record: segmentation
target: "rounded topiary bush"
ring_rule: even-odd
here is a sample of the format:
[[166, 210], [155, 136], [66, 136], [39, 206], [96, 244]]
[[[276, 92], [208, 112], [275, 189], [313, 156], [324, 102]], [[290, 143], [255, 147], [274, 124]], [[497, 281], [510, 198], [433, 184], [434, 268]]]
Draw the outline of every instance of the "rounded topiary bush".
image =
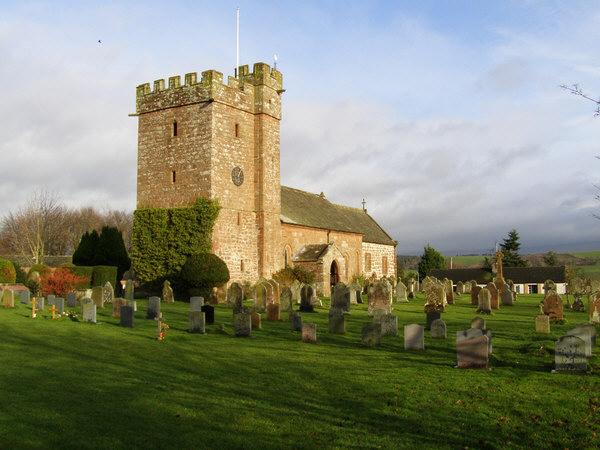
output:
[[6, 259], [0, 258], [0, 283], [16, 283], [16, 271], [14, 266], [12, 262]]
[[36, 272], [39, 276], [43, 276], [49, 273], [51, 269], [47, 266], [43, 264], [35, 264], [30, 267], [28, 274], [28, 278], [31, 278], [31, 273]]
[[208, 295], [213, 288], [221, 285], [229, 281], [230, 276], [228, 268], [224, 261], [214, 254], [208, 253], [203, 253], [194, 255], [188, 257], [180, 272], [180, 283], [192, 293]]

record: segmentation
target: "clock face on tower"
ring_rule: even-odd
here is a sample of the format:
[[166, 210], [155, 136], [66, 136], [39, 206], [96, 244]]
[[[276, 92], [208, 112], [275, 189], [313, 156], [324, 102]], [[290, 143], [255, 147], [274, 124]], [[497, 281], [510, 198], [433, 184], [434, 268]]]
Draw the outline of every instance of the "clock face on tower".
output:
[[232, 178], [233, 183], [237, 186], [241, 186], [244, 180], [244, 175], [243, 170], [239, 167], [237, 166], [233, 168], [231, 176]]

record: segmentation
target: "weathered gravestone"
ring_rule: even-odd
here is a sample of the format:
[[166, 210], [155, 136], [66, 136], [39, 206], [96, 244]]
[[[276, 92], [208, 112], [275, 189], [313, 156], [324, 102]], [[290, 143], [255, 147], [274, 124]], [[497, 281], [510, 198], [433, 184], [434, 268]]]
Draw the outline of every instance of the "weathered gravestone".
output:
[[317, 325], [312, 323], [308, 324], [303, 324], [302, 327], [302, 341], [306, 343], [317, 343]]
[[389, 283], [384, 281], [382, 282], [377, 282], [372, 285], [369, 289], [368, 294], [368, 314], [371, 315], [373, 314], [373, 310], [377, 309], [381, 309], [385, 310], [388, 314], [391, 313], [391, 305], [390, 296], [391, 294], [388, 287]]
[[405, 284], [400, 281], [399, 280], [396, 286], [396, 301], [403, 303], [404, 303], [408, 302], [407, 293], [407, 288]]
[[586, 371], [588, 362], [585, 355], [586, 349], [586, 344], [582, 339], [576, 336], [571, 336], [567, 335], [560, 338], [555, 345], [555, 371], [562, 372]]
[[592, 357], [593, 347], [595, 343], [596, 334], [597, 332], [595, 326], [591, 324], [586, 324], [584, 325], [580, 325], [566, 332], [566, 336], [574, 336], [578, 337], [584, 341], [585, 345], [585, 356], [590, 358]]
[[441, 312], [436, 310], [432, 310], [434, 311], [430, 311], [426, 312], [426, 324], [425, 328], [428, 330], [432, 329], [431, 328], [431, 324], [435, 321], [441, 319]]
[[250, 312], [241, 312], [237, 313], [234, 313], [234, 324], [235, 336], [240, 337], [247, 337], [251, 336], [252, 324], [252, 318]]
[[115, 318], [120, 318], [121, 308], [123, 306], [130, 306], [127, 301], [123, 298], [117, 297], [118, 298], [113, 298], [112, 305], [112, 316]]
[[89, 322], [96, 323], [97, 307], [91, 298], [87, 298], [82, 300], [82, 310], [83, 322]]
[[467, 338], [459, 337], [460, 332], [458, 332], [456, 344], [457, 352], [457, 368], [487, 368], [489, 361], [489, 344], [487, 336], [481, 335]]
[[535, 317], [535, 332], [537, 333], [541, 333], [546, 334], [550, 333], [550, 323], [549, 316], [542, 314], [539, 315]]
[[549, 316], [551, 321], [560, 321], [564, 319], [563, 304], [562, 300], [559, 295], [554, 292], [552, 292], [544, 298], [542, 308], [543, 313]]
[[331, 302], [332, 308], [336, 308], [346, 312], [350, 312], [350, 292], [347, 286], [343, 283], [337, 283], [333, 288]]
[[174, 293], [169, 281], [165, 280], [163, 284], [162, 293], [162, 300], [166, 303], [174, 303], [175, 299], [174, 298]]
[[190, 297], [190, 311], [196, 312], [198, 311], [202, 311], [202, 307], [204, 304], [204, 298], [200, 296], [192, 296], [194, 297]]
[[253, 292], [254, 304], [254, 309], [258, 311], [262, 312], [266, 310], [267, 305], [272, 297], [271, 293], [272, 289], [271, 285], [265, 282], [260, 282], [255, 285]]
[[55, 305], [54, 299], [55, 301], [56, 296], [52, 294], [49, 294], [47, 297], [47, 302], [48, 306], [52, 306]]
[[490, 282], [491, 283], [488, 283], [486, 287], [490, 294], [490, 305], [491, 309], [499, 309], [500, 304], [499, 299], [499, 293], [498, 289], [494, 283]]
[[329, 332], [333, 334], [346, 334], [346, 329], [345, 316], [344, 311], [340, 308], [331, 308], [328, 315], [329, 321]]
[[64, 298], [56, 297], [54, 303], [56, 308], [56, 312], [61, 315], [64, 314], [65, 310], [65, 300]]
[[410, 324], [404, 326], [404, 350], [424, 350], [424, 330], [423, 326], [416, 324]]
[[133, 301], [135, 293], [134, 292], [134, 284], [133, 280], [129, 279], [127, 279], [125, 285], [125, 291], [124, 298], [129, 301]]
[[201, 311], [205, 313], [205, 323], [208, 324], [214, 324], [214, 316], [215, 318], [214, 310], [214, 306], [206, 304], [205, 304], [201, 306]]
[[[36, 304], [36, 308], [39, 312], [40, 311], [44, 310], [45, 306], [45, 301], [44, 297], [35, 297]], [[91, 299], [90, 300], [91, 302]]]
[[443, 281], [444, 288], [446, 295], [446, 300], [448, 304], [454, 304], [454, 297], [453, 284], [452, 280], [445, 278]]
[[379, 323], [381, 326], [381, 333], [382, 337], [389, 336], [398, 336], [398, 317], [392, 314], [384, 314], [378, 317], [374, 315], [374, 323]]
[[301, 297], [300, 293], [301, 289], [301, 284], [298, 280], [294, 280], [291, 285], [290, 289], [292, 293], [292, 299], [293, 303], [298, 304], [300, 303]]
[[382, 332], [380, 323], [373, 323], [364, 325], [361, 331], [361, 340], [362, 344], [368, 347], [372, 347], [379, 346], [381, 342], [381, 338]]
[[488, 288], [483, 288], [479, 291], [478, 298], [478, 307], [477, 312], [488, 314], [491, 314], [491, 300], [492, 296]]
[[293, 295], [291, 289], [287, 287], [286, 287], [281, 291], [280, 300], [280, 304], [281, 308], [279, 308], [283, 311], [292, 312], [293, 310]]
[[21, 304], [29, 305], [30, 303], [30, 298], [31, 294], [28, 288], [25, 290], [21, 291], [19, 295]]
[[13, 308], [15, 307], [14, 300], [14, 295], [13, 291], [7, 288], [3, 291], [2, 295], [3, 305], [6, 308]]
[[303, 327], [302, 322], [302, 317], [299, 312], [294, 312], [292, 311], [289, 316], [290, 320], [291, 328], [292, 331], [296, 331], [301, 332]]
[[[590, 322], [594, 323], [593, 319], [593, 318], [595, 311], [600, 317], [600, 292], [590, 296], [588, 307], [588, 311], [589, 319]], [[597, 320], [595, 323], [598, 323]]]
[[446, 339], [447, 335], [447, 331], [445, 322], [441, 319], [437, 319], [431, 323], [430, 332], [432, 338], [437, 338]]
[[102, 287], [98, 286], [96, 286], [92, 288], [92, 299], [97, 308], [103, 308], [104, 306]]
[[244, 297], [243, 289], [240, 284], [236, 282], [232, 282], [227, 290], [227, 304], [233, 308], [234, 313], [238, 313], [243, 311], [244, 305], [243, 307]]
[[600, 315], [599, 311], [594, 311], [590, 321], [591, 324], [600, 324]]
[[504, 283], [502, 287], [501, 293], [500, 293], [502, 305], [507, 306], [513, 306], [513, 294], [508, 284]]
[[347, 286], [349, 287], [348, 288], [350, 293], [350, 303], [353, 304], [357, 304], [359, 303], [361, 288], [359, 284], [357, 283], [352, 283]]
[[313, 312], [314, 308], [312, 303], [312, 299], [314, 295], [314, 290], [312, 286], [304, 284], [301, 289], [301, 294], [300, 311], [305, 312]]
[[121, 306], [120, 313], [120, 325], [124, 327], [128, 327], [132, 328], [134, 325], [134, 311], [132, 306]]
[[279, 321], [280, 319], [280, 305], [275, 303], [272, 303], [267, 305], [267, 320], [270, 321]]
[[77, 306], [77, 296], [75, 292], [69, 292], [67, 295], [67, 307], [72, 308], [78, 307]]
[[161, 301], [160, 297], [158, 297], [152, 296], [154, 297], [150, 297], [148, 303], [148, 307], [146, 317], [148, 319], [155, 319], [159, 317], [161, 306]]
[[196, 310], [189, 312], [189, 331], [192, 333], [198, 333], [205, 334], [205, 314], [201, 311]]
[[469, 326], [473, 329], [478, 329], [485, 330], [486, 328], [486, 323], [484, 319], [480, 317], [477, 317], [473, 318]]
[[481, 336], [485, 336], [487, 338], [488, 352], [490, 355], [493, 350], [492, 338], [492, 334], [490, 330], [481, 329], [477, 328], [471, 328], [466, 330], [457, 332], [457, 341], [464, 339], [470, 339]]
[[471, 297], [471, 305], [476, 306], [478, 306], [479, 302], [479, 294], [482, 288], [478, 286], [475, 282], [471, 282], [471, 289], [470, 293]]
[[456, 285], [456, 290], [455, 292], [459, 295], [461, 295], [465, 293], [465, 290], [464, 285], [462, 281], [458, 281]]
[[251, 320], [252, 328], [253, 330], [257, 330], [262, 329], [262, 318], [261, 313], [256, 312], [258, 311], [253, 310], [251, 313]]
[[102, 287], [102, 292], [103, 302], [106, 303], [112, 303], [112, 302], [114, 298], [114, 290], [112, 284], [108, 281], [106, 281]]

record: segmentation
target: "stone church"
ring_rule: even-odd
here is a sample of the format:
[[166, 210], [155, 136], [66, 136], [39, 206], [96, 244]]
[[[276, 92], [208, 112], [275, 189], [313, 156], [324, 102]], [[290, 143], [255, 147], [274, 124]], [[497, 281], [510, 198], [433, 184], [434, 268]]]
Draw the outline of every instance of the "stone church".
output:
[[169, 77], [167, 86], [164, 80], [155, 80], [152, 90], [149, 83], [138, 85], [136, 95], [136, 113], [138, 126], [137, 207], [167, 208], [189, 206], [199, 197], [218, 199], [221, 209], [212, 236], [213, 251], [227, 263], [232, 280], [253, 281], [266, 278], [286, 266], [301, 266], [315, 273], [318, 290], [325, 295], [329, 294], [331, 285], [339, 281], [348, 282], [357, 274], [383, 276], [396, 275], [396, 243], [365, 210], [331, 203], [323, 194], [314, 194], [280, 185], [280, 137], [281, 99], [283, 92], [282, 74], [265, 63], [256, 63], [251, 73], [248, 66], [239, 66], [237, 77], [229, 77], [225, 85], [222, 73], [212, 70], [203, 72], [199, 80], [195, 72], [186, 74], [182, 84], [180, 76]]

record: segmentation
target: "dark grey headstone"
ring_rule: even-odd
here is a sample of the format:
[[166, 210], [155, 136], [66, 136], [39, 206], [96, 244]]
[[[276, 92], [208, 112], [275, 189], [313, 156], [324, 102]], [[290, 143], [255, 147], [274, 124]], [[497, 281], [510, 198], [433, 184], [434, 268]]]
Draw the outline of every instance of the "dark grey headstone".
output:
[[47, 296], [47, 304], [50, 308], [50, 306], [55, 305], [55, 303], [54, 301], [56, 297], [56, 296], [51, 294]]
[[158, 297], [150, 297], [149, 300], [148, 304], [148, 308], [146, 318], [149, 319], [155, 319], [160, 316], [161, 303], [161, 299]]
[[65, 310], [65, 302], [64, 298], [62, 298], [56, 297], [54, 300], [55, 308], [56, 306], [56, 312], [61, 315], [64, 314]]
[[201, 311], [205, 313], [205, 323], [211, 325], [209, 324], [214, 324], [215, 317], [214, 308], [212, 305], [205, 304], [201, 306]]
[[121, 326], [128, 327], [133, 327], [134, 325], [134, 312], [133, 307], [129, 306], [121, 306], [120, 313], [120, 322]]
[[381, 339], [381, 324], [377, 323], [363, 325], [361, 333], [361, 341], [363, 345], [370, 347], [374, 347], [380, 345]]
[[312, 286], [308, 285], [303, 285], [301, 289], [301, 296], [300, 311], [305, 312], [314, 312], [314, 307], [312, 301], [314, 294], [314, 290]]
[[30, 303], [30, 298], [31, 294], [29, 290], [25, 290], [20, 292], [20, 301], [22, 304], [29, 305]]
[[430, 328], [431, 337], [433, 338], [437, 338], [446, 339], [447, 335], [447, 330], [445, 322], [441, 319], [436, 319], [438, 320], [433, 321]]
[[426, 313], [426, 329], [429, 330], [431, 329], [431, 324], [432, 322], [441, 318], [441, 314], [440, 311], [431, 311]]
[[344, 311], [340, 308], [331, 308], [328, 315], [329, 319], [329, 332], [333, 334], [346, 334], [346, 328], [345, 315]]
[[235, 335], [239, 337], [248, 337], [251, 335], [252, 325], [251, 321], [252, 317], [251, 318], [251, 313], [245, 312], [241, 312], [239, 313], [234, 313], [234, 323]]
[[77, 297], [75, 292], [69, 292], [67, 295], [67, 307], [69, 308], [73, 308], [77, 307]]
[[293, 331], [297, 331], [301, 332], [302, 330], [302, 316], [297, 312], [291, 312], [290, 315], [291, 330]]
[[36, 309], [40, 311], [45, 309], [45, 301], [44, 297], [37, 297], [36, 300]]

